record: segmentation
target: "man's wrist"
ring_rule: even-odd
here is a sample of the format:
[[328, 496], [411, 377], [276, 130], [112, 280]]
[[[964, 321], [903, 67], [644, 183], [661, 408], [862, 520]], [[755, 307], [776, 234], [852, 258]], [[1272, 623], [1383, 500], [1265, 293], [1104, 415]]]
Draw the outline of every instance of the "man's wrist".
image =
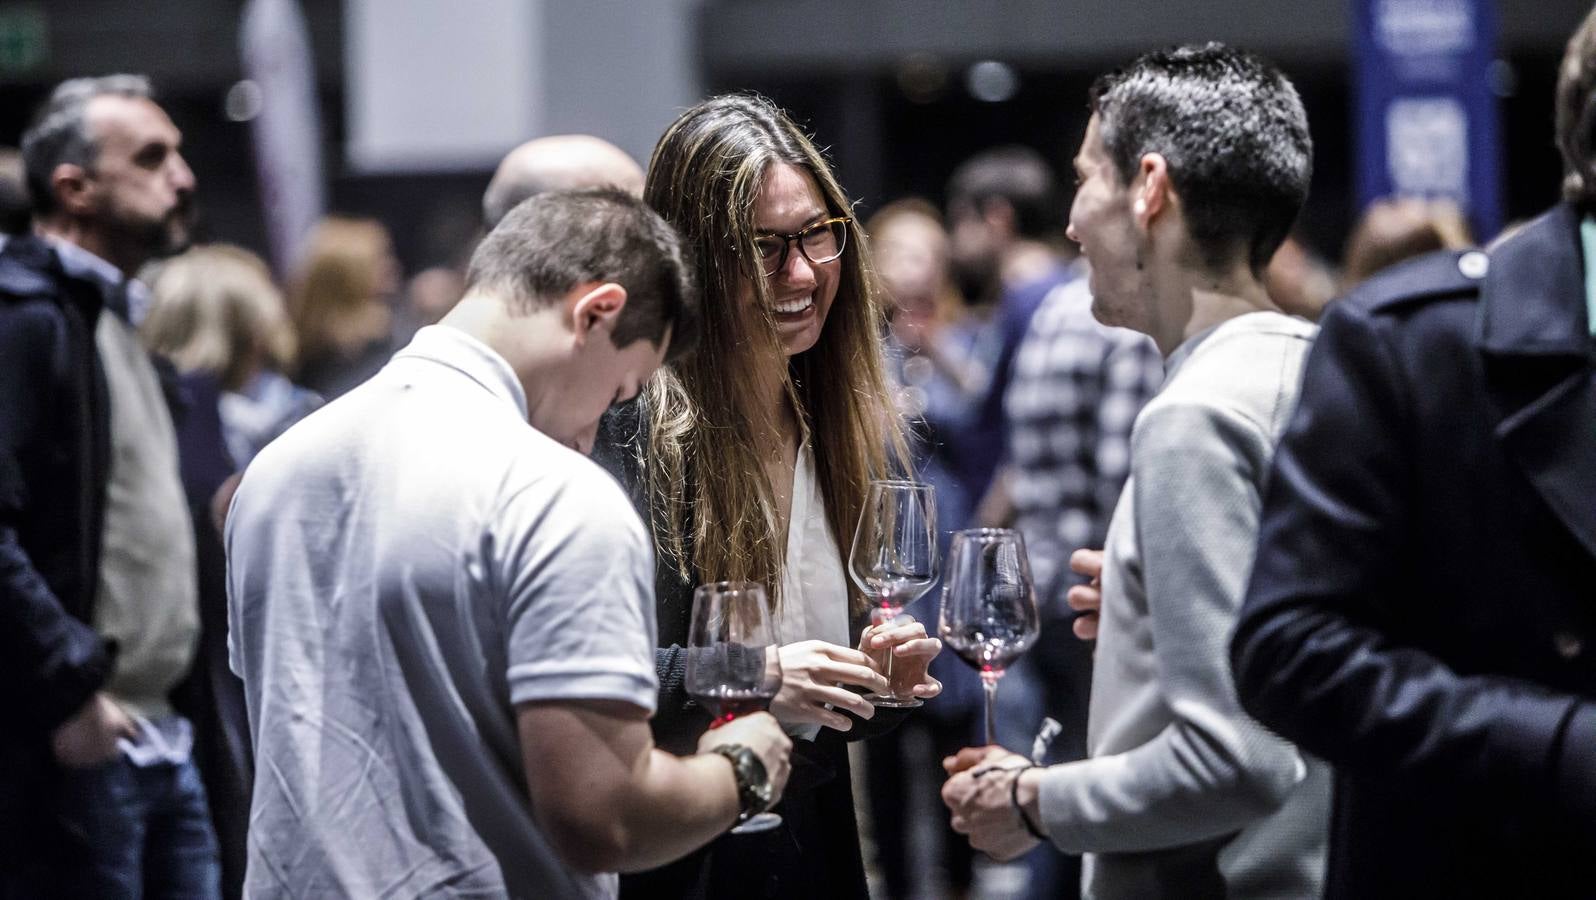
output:
[[1037, 839], [1043, 841], [1049, 840], [1041, 819], [1039, 805], [1039, 787], [1037, 782], [1043, 767], [1030, 765], [1020, 769], [1011, 786], [1011, 801], [1014, 808], [1027, 832]]
[[765, 811], [772, 804], [773, 793], [763, 761], [749, 748], [741, 744], [727, 743], [712, 748], [709, 752], [724, 757], [731, 765], [737, 789], [739, 811], [738, 822], [744, 821], [752, 816]]

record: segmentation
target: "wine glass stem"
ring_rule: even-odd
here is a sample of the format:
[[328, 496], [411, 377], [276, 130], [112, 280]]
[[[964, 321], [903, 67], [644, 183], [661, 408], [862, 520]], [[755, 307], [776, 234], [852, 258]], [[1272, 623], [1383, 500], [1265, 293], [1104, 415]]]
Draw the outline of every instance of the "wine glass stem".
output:
[[985, 730], [986, 746], [996, 746], [995, 721], [995, 698], [998, 680], [1002, 673], [983, 671], [981, 675], [985, 698]]

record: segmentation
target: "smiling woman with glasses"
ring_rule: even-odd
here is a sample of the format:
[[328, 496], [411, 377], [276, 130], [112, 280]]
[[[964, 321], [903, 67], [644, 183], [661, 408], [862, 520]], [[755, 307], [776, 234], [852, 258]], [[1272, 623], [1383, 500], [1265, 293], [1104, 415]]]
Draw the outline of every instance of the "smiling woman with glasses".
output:
[[[653, 153], [644, 198], [687, 238], [702, 282], [704, 330], [698, 351], [656, 375], [638, 403], [611, 413], [593, 454], [626, 483], [653, 530], [657, 553], [659, 707], [653, 722], [657, 742], [667, 749], [688, 752], [712, 720], [682, 689], [693, 585], [727, 579], [764, 585], [778, 633], [783, 683], [770, 708], [794, 739], [795, 776], [776, 810], [783, 824], [772, 832], [723, 838], [695, 856], [655, 871], [623, 878], [622, 897], [867, 897], [845, 743], [889, 729], [906, 711], [873, 707], [861, 694], [887, 688], [860, 644], [921, 663], [941, 647], [908, 617], [878, 630], [865, 630], [868, 602], [849, 585], [843, 561], [871, 481], [906, 471], [902, 425], [891, 406], [882, 353], [883, 301], [871, 273], [868, 243], [852, 223], [852, 206], [819, 151], [782, 111], [761, 97], [715, 97], [683, 113], [667, 130]], [[929, 677], [912, 688], [915, 697], [934, 697], [941, 685]]]

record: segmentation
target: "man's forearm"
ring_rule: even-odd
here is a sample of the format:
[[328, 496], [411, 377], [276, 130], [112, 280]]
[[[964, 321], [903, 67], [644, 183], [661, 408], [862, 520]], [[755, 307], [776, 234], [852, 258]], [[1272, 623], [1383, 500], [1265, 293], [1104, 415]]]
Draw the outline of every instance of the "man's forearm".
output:
[[656, 748], [648, 755], [632, 796], [620, 812], [619, 824], [623, 832], [616, 871], [631, 872], [655, 868], [682, 857], [717, 837], [734, 823], [740, 810], [737, 786], [730, 760], [712, 753], [678, 758]]

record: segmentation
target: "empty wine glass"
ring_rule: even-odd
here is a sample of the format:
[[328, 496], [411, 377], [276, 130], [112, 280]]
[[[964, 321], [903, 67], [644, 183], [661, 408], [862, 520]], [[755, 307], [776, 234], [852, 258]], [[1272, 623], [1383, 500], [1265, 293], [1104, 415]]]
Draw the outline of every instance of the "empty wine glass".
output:
[[[871, 481], [867, 500], [861, 511], [849, 558], [850, 575], [861, 590], [876, 603], [870, 620], [873, 626], [889, 624], [901, 614], [903, 607], [925, 594], [937, 577], [938, 550], [934, 488], [928, 484], [899, 480]], [[883, 707], [915, 707], [923, 703], [912, 695], [912, 688], [924, 679], [929, 659], [894, 660], [891, 647], [866, 651], [889, 682], [887, 693], [866, 695], [875, 705]]]
[[940, 634], [947, 645], [980, 673], [985, 691], [985, 724], [987, 745], [995, 744], [994, 705], [997, 682], [1009, 665], [1025, 652], [1038, 636], [1039, 620], [1032, 580], [1021, 534], [1011, 529], [973, 529], [955, 532], [950, 546], [941, 611]]
[[[689, 630], [685, 684], [686, 691], [714, 715], [713, 729], [738, 717], [766, 710], [782, 685], [777, 628], [762, 586], [752, 582], [721, 582], [699, 586], [695, 591]], [[739, 834], [769, 830], [781, 824], [781, 816], [763, 811], [731, 830]]]

